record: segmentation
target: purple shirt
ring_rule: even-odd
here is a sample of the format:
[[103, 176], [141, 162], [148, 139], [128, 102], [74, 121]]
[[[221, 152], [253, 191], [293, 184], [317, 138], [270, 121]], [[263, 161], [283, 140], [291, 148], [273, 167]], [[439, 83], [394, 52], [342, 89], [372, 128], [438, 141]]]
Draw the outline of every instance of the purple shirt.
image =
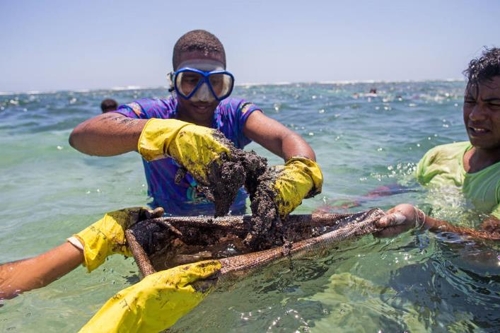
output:
[[[152, 197], [151, 207], [164, 207], [166, 214], [182, 216], [195, 215], [214, 215], [215, 211], [213, 203], [206, 199], [204, 195], [197, 191], [197, 183], [188, 172], [178, 185], [173, 181], [180, 166], [173, 158], [166, 158], [149, 162], [143, 159], [144, 168], [148, 187], [148, 195]], [[243, 134], [244, 125], [250, 114], [257, 110], [261, 111], [257, 106], [242, 99], [228, 98], [220, 102], [215, 111], [212, 126], [222, 132], [236, 147], [241, 149], [252, 141]], [[131, 118], [146, 119], [154, 118], [167, 119], [177, 119], [177, 99], [171, 97], [167, 99], [141, 99], [125, 105], [121, 105], [116, 112]], [[241, 188], [231, 208], [231, 214], [236, 215], [244, 214], [247, 195], [245, 189]]]

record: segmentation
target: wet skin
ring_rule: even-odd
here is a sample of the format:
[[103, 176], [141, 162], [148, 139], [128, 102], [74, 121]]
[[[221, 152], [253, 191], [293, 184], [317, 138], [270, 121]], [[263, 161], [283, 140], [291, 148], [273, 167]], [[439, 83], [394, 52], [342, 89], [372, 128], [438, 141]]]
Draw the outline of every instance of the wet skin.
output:
[[470, 173], [474, 173], [500, 161], [500, 76], [497, 76], [492, 79], [475, 85], [468, 85], [465, 93], [463, 111], [464, 124], [471, 143], [474, 147], [464, 155], [464, 166], [466, 171]]

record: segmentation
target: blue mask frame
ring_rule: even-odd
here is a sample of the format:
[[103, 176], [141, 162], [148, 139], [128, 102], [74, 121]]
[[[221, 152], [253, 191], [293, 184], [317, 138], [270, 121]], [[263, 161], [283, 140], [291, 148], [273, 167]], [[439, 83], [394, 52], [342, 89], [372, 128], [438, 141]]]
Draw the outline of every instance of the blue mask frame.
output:
[[[183, 67], [174, 72], [169, 73], [170, 79], [177, 94], [188, 101], [198, 90], [205, 82], [214, 97], [219, 102], [226, 98], [230, 96], [234, 87], [234, 76], [229, 72], [224, 70], [204, 71], [194, 68], [187, 67]], [[192, 72], [201, 75], [202, 79], [199, 80], [195, 87], [188, 95], [183, 94], [178, 87], [177, 80], [178, 75], [185, 72]], [[230, 79], [230, 84], [226, 92], [222, 95], [218, 97], [214, 90], [210, 81], [210, 76], [217, 74], [222, 74], [227, 75]]]

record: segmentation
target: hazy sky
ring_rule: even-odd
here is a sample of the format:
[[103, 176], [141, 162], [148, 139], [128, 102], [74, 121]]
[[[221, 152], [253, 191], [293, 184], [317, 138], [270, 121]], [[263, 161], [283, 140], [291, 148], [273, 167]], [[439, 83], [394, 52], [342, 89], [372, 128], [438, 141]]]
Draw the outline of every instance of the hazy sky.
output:
[[500, 46], [500, 0], [381, 0], [377, 1], [359, 0], [275, 0], [187, 0], [183, 1], [161, 0], [80, 1], [62, 0], [0, 0], [0, 91], [4, 92], [93, 89], [129, 86], [151, 87], [166, 86], [165, 74], [171, 70], [172, 48], [177, 39], [187, 31], [200, 28], [208, 30], [218, 36], [225, 46], [229, 70], [235, 75], [237, 83], [253, 83], [331, 81], [461, 79], [463, 70], [470, 59], [479, 55], [484, 46]]

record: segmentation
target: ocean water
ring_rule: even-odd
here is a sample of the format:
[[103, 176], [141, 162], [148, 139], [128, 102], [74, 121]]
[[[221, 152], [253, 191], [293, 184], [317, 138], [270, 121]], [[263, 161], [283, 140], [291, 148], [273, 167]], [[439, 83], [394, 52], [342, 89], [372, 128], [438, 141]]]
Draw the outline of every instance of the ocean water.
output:
[[[327, 251], [270, 266], [230, 285], [223, 285], [173, 327], [173, 332], [496, 332], [500, 326], [500, 269], [498, 265], [499, 246], [430, 233], [407, 232], [392, 238], [376, 238], [370, 235], [337, 243]], [[319, 208], [351, 213], [374, 207], [386, 209], [403, 202], [415, 204], [436, 215], [462, 225], [477, 226], [481, 217], [462, 206], [459, 198], [441, 193], [428, 193], [416, 185], [412, 174], [419, 159], [428, 149], [442, 143], [467, 140], [461, 112], [464, 81], [430, 81], [426, 82], [323, 83], [237, 86], [232, 96], [243, 97], [261, 106], [266, 113], [302, 135], [313, 146], [324, 174], [323, 193], [313, 198], [305, 200], [295, 213], [310, 213]], [[100, 113], [99, 104], [103, 98], [112, 97], [122, 104], [141, 97], [161, 97], [167, 95], [166, 88], [150, 89], [83, 91], [62, 91], [47, 93], [0, 94], [0, 142], [1, 146], [0, 173], [1, 204], [0, 263], [34, 256], [64, 242], [67, 237], [81, 230], [101, 217], [105, 212], [125, 207], [144, 205], [149, 202], [140, 157], [135, 153], [112, 157], [94, 157], [83, 155], [68, 145], [70, 131], [81, 121]], [[85, 324], [109, 297], [140, 279], [134, 259], [114, 255], [90, 275], [82, 266], [47, 287], [28, 292], [14, 299], [0, 302], [0, 332], [75, 332]], [[390, 196], [363, 198], [364, 194], [380, 186], [395, 183], [405, 185], [414, 190]], [[270, 165], [283, 162], [254, 143], [245, 148], [268, 158]], [[372, 87], [377, 89], [377, 94], [368, 93]], [[360, 202], [357, 206], [348, 206], [353, 201]]]

